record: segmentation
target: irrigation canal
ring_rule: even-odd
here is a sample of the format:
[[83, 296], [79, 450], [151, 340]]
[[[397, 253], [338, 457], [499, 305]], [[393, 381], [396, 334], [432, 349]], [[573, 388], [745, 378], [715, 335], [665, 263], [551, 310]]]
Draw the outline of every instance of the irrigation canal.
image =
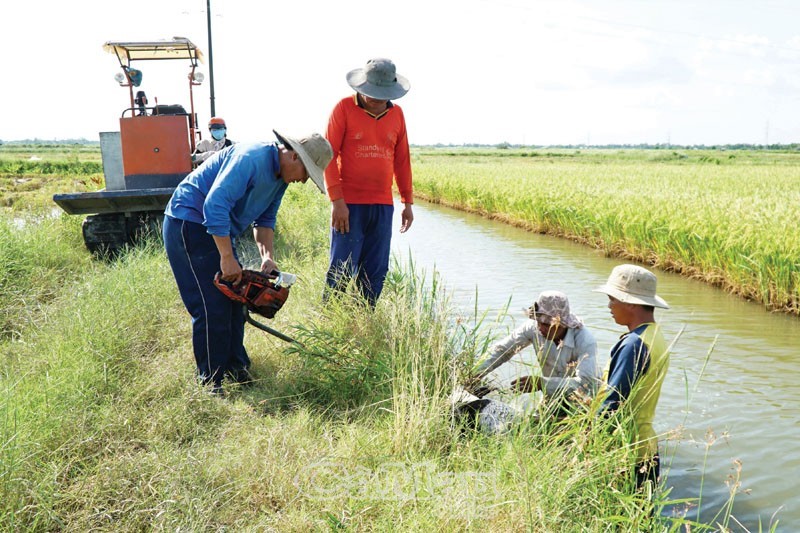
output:
[[[800, 358], [800, 318], [765, 312], [760, 305], [750, 303], [699, 282], [658, 271], [659, 293], [672, 307], [668, 310], [657, 310], [656, 318], [663, 326], [668, 343], [678, 335], [654, 423], [659, 433], [681, 433], [660, 442], [662, 465], [673, 500], [700, 497], [699, 521], [715, 524], [715, 516], [729, 498], [730, 486], [737, 478], [737, 462], [741, 464], [739, 492], [734, 499], [732, 530], [766, 531], [774, 515], [781, 521], [777, 531], [797, 531], [800, 527], [800, 397]], [[410, 253], [417, 269], [430, 278], [434, 270], [440, 275], [456, 307], [469, 317], [477, 304], [478, 311], [489, 310], [489, 320], [507, 307], [509, 312], [497, 328], [500, 336], [526, 319], [520, 309], [530, 305], [541, 290], [558, 289], [569, 295], [573, 312], [584, 319], [597, 337], [599, 364], [605, 366], [610, 348], [623, 330], [614, 323], [607, 309], [607, 296], [591, 291], [604, 282], [612, 268], [623, 261], [604, 257], [599, 251], [559, 238], [539, 235], [466, 213], [421, 202], [414, 206], [415, 221], [407, 234], [393, 233], [393, 255], [405, 263]], [[532, 356], [530, 348], [514, 358], [521, 361]], [[685, 513], [688, 519], [698, 519], [697, 507]], [[710, 349], [708, 365], [698, 382]], [[396, 205], [395, 224], [400, 220]]]

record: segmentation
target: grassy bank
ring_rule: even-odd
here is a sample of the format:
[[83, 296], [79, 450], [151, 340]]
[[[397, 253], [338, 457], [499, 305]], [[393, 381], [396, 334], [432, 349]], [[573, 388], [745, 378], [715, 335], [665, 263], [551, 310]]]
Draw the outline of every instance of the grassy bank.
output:
[[305, 347], [293, 347], [250, 328], [246, 337], [258, 382], [251, 388], [229, 387], [227, 399], [213, 398], [194, 383], [188, 318], [180, 303], [158, 241], [131, 251], [112, 264], [90, 260], [81, 247], [72, 217], [49, 218], [32, 225], [3, 224], [2, 296], [4, 324], [0, 345], [3, 361], [0, 377], [0, 522], [5, 530], [84, 530], [215, 529], [300, 531], [347, 528], [380, 531], [546, 530], [605, 531], [617, 523], [623, 532], [650, 527], [640, 498], [633, 497], [620, 474], [629, 459], [616, 437], [582, 417], [565, 427], [533, 422], [508, 437], [490, 438], [455, 427], [445, 400], [462, 367], [485, 343], [486, 337], [452, 317], [445, 298], [432, 283], [423, 283], [407, 268], [394, 267], [382, 301], [373, 315], [346, 299], [322, 308], [320, 301], [325, 232], [308, 232], [326, 222], [325, 204], [312, 190], [291, 189], [283, 212], [281, 265], [301, 276], [288, 304], [271, 325], [300, 339]]
[[564, 236], [604, 250], [607, 254], [635, 260], [703, 280], [750, 299], [764, 303], [767, 308], [800, 314], [800, 269], [796, 261], [800, 251], [800, 236], [795, 229], [800, 216], [800, 178], [796, 172], [800, 154], [708, 151], [584, 151], [470, 151], [424, 150], [415, 156], [415, 193], [421, 197], [495, 218], [539, 232]]
[[[373, 313], [347, 298], [322, 306], [321, 295], [327, 248], [328, 204], [311, 186], [291, 186], [280, 213], [277, 248], [281, 267], [300, 276], [287, 304], [270, 325], [302, 341], [295, 347], [248, 327], [246, 341], [257, 382], [248, 389], [228, 385], [225, 399], [211, 396], [194, 382], [189, 318], [181, 303], [159, 241], [154, 238], [110, 263], [92, 260], [80, 241], [80, 217], [52, 216], [36, 190], [22, 192], [35, 208], [0, 212], [0, 529], [34, 531], [244, 530], [249, 531], [355, 530], [360, 531], [604, 531], [678, 530], [684, 519], [650, 518], [641, 495], [633, 495], [625, 470], [631, 459], [622, 444], [626, 437], [588, 414], [561, 425], [533, 419], [510, 435], [492, 438], [463, 428], [451, 418], [446, 396], [492, 337], [476, 317], [455, 317], [434, 275], [415, 272], [411, 265], [393, 265], [381, 301]], [[656, 515], [675, 503], [664, 492], [656, 497]], [[252, 246], [244, 254], [246, 266], [257, 265]], [[719, 525], [693, 525], [692, 531], [719, 530]]]

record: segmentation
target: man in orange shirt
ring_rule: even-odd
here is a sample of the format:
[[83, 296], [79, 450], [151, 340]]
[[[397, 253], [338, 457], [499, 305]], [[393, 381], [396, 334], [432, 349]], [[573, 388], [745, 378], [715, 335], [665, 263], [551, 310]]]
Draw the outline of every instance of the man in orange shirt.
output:
[[364, 69], [355, 69], [347, 74], [348, 84], [356, 91], [356, 95], [345, 97], [336, 105], [330, 116], [326, 136], [333, 149], [333, 159], [325, 171], [326, 190], [332, 203], [330, 264], [327, 276], [327, 286], [339, 290], [353, 277], [366, 300], [374, 306], [381, 292], [388, 269], [393, 211], [392, 185], [395, 180], [403, 205], [400, 232], [408, 231], [413, 221], [413, 194], [409, 147], [404, 116], [401, 108], [391, 101], [406, 95], [410, 87], [407, 79], [397, 74], [395, 64], [390, 59], [378, 58], [369, 60]]

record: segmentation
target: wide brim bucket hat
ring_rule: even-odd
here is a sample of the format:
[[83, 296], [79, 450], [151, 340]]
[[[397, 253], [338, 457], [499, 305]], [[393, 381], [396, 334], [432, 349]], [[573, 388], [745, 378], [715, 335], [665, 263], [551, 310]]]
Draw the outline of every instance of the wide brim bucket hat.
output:
[[333, 153], [331, 145], [324, 137], [317, 133], [311, 135], [298, 140], [292, 137], [282, 135], [273, 129], [273, 132], [280, 143], [297, 153], [306, 169], [309, 176], [322, 193], [325, 193], [324, 174], [324, 170], [333, 158]]
[[349, 85], [359, 93], [378, 100], [395, 100], [405, 95], [410, 90], [410, 85], [407, 79], [396, 72], [396, 67], [391, 60], [383, 58], [376, 58], [369, 60], [364, 68], [355, 69], [349, 72], [346, 77]]
[[624, 303], [640, 305], [647, 305], [660, 308], [669, 309], [667, 302], [656, 294], [657, 280], [656, 276], [648, 270], [636, 265], [625, 264], [615, 267], [604, 285], [593, 290], [596, 292], [600, 292], [610, 296]]
[[559, 324], [571, 328], [579, 328], [583, 326], [583, 321], [578, 317], [571, 313], [568, 298], [565, 293], [558, 291], [543, 291], [537, 298], [533, 305], [526, 310], [530, 318], [536, 320], [538, 316], [544, 315], [555, 321]]

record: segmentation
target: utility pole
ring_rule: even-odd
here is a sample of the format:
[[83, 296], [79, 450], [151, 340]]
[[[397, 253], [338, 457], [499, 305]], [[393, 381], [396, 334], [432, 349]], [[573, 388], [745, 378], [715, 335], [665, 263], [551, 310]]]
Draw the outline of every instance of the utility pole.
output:
[[209, 68], [210, 99], [210, 116], [212, 117], [216, 116], [215, 107], [214, 74], [213, 67], [212, 33], [211, 30], [211, 11], [210, 0], [207, 0], [207, 21]]

